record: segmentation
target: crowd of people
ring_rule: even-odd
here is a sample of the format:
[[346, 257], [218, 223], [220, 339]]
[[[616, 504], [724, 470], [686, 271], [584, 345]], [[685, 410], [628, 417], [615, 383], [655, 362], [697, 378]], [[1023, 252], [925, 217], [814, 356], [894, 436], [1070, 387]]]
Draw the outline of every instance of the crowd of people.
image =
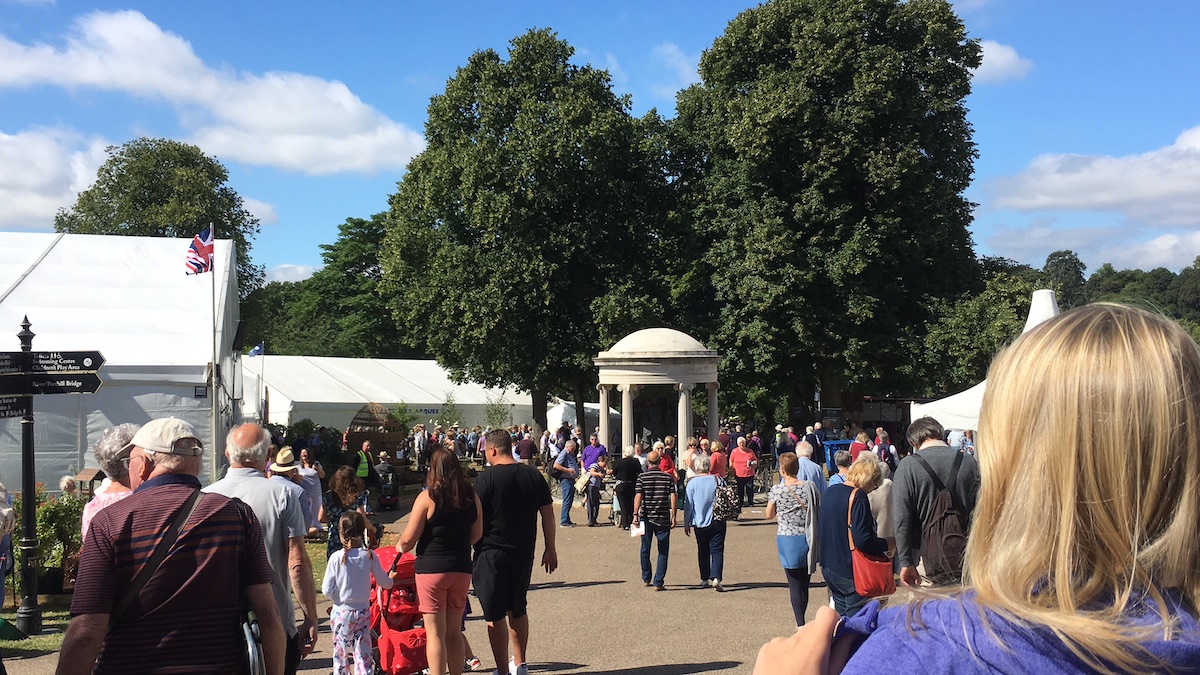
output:
[[[948, 433], [934, 418], [915, 419], [905, 430], [906, 447], [896, 447], [885, 429], [856, 433], [849, 448], [832, 453], [833, 475], [824, 470], [827, 439], [816, 422], [800, 436], [781, 426], [770, 444], [736, 427], [715, 437], [627, 446], [614, 462], [597, 436], [569, 426], [536, 439], [518, 429], [480, 433], [487, 468], [471, 484], [462, 465], [456, 437], [425, 446], [427, 478], [396, 547], [417, 553], [416, 581], [432, 673], [460, 673], [468, 660], [461, 622], [472, 586], [481, 607], [497, 672], [528, 673], [527, 592], [535, 562], [539, 518], [544, 548], [540, 566], [555, 571], [557, 527], [570, 527], [575, 490], [583, 491], [588, 525], [596, 525], [603, 482], [612, 479], [619, 528], [639, 531], [641, 579], [655, 592], [665, 587], [672, 531], [680, 526], [696, 543], [698, 587], [722, 591], [728, 521], [755, 498], [743, 481], [759, 461], [778, 450], [779, 481], [768, 490], [765, 518], [777, 520], [776, 548], [797, 630], [762, 647], [755, 673], [859, 672], [869, 670], [981, 672], [1200, 672], [1199, 571], [1200, 567], [1200, 348], [1178, 325], [1153, 313], [1118, 305], [1092, 305], [1066, 313], [1026, 333], [997, 357], [990, 371], [978, 435]], [[361, 474], [349, 465], [334, 469], [318, 506], [306, 481], [325, 472], [318, 462], [271, 445], [269, 434], [255, 424], [238, 426], [226, 438], [227, 477], [201, 490], [197, 477], [202, 446], [189, 424], [168, 418], [107, 430], [94, 449], [110, 485], [85, 509], [85, 541], [59, 673], [120, 672], [133, 654], [149, 670], [185, 663], [195, 672], [236, 670], [238, 644], [230, 630], [243, 606], [256, 612], [271, 673], [295, 672], [300, 659], [317, 645], [316, 587], [303, 541], [317, 523], [329, 523], [328, 567], [320, 590], [333, 602], [330, 619], [336, 671], [371, 672], [365, 613], [371, 579], [386, 588], [392, 580], [371, 553], [373, 523]], [[819, 571], [832, 602], [808, 622], [811, 577]], [[561, 485], [564, 504], [557, 515], [538, 459]], [[892, 589], [878, 590], [867, 563], [884, 570]], [[896, 579], [912, 599], [887, 607]], [[1030, 424], [1056, 430], [1054, 434], [1011, 434]]]

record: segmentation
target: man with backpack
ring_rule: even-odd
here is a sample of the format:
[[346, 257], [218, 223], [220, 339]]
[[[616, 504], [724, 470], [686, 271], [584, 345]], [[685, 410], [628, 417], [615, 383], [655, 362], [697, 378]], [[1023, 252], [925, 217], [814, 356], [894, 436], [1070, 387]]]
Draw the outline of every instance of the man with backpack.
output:
[[902, 582], [910, 586], [920, 586], [921, 577], [917, 570], [917, 561], [923, 561], [925, 577], [936, 586], [954, 585], [961, 581], [963, 556], [972, 513], [976, 503], [980, 481], [979, 467], [974, 457], [960, 452], [944, 443], [944, 429], [934, 418], [924, 417], [912, 422], [907, 431], [907, 439], [916, 452], [899, 463], [893, 481], [893, 513], [895, 518], [897, 551]]

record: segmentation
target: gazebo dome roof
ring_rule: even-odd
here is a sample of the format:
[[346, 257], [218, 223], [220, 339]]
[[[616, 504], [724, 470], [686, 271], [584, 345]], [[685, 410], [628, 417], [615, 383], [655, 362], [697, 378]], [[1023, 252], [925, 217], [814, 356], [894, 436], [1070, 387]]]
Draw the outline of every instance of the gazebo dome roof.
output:
[[702, 354], [706, 355], [713, 354], [703, 344], [688, 334], [670, 328], [650, 328], [637, 331], [628, 335], [617, 342], [603, 355], [611, 357], [629, 355], [653, 354], [668, 355]]

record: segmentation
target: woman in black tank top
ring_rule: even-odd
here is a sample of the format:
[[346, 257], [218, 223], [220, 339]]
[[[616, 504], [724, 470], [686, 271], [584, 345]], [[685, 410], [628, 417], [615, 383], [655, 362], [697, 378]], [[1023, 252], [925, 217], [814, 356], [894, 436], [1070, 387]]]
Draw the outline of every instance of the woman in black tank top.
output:
[[460, 626], [471, 581], [471, 548], [482, 537], [482, 507], [455, 454], [440, 448], [430, 458], [426, 489], [418, 495], [398, 547], [403, 553], [416, 548], [417, 559], [415, 565], [417, 590], [428, 638], [426, 647], [430, 673], [460, 672], [464, 659], [464, 646]]

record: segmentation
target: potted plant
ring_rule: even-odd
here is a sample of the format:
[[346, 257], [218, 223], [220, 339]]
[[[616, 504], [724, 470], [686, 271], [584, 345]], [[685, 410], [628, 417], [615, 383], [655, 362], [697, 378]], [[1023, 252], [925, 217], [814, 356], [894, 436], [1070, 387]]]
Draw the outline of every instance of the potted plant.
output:
[[[37, 564], [40, 570], [38, 592], [45, 594], [54, 594], [73, 589], [79, 554], [82, 544], [81, 524], [83, 507], [87, 500], [84, 496], [65, 494], [50, 495], [46, 492], [42, 484], [38, 483], [35, 488], [37, 552]], [[23, 505], [20, 494], [14, 494], [14, 507], [19, 527]], [[20, 537], [19, 529], [14, 535], [14, 553], [20, 556], [16, 544]], [[16, 573], [19, 586], [21, 579], [18, 566]]]

